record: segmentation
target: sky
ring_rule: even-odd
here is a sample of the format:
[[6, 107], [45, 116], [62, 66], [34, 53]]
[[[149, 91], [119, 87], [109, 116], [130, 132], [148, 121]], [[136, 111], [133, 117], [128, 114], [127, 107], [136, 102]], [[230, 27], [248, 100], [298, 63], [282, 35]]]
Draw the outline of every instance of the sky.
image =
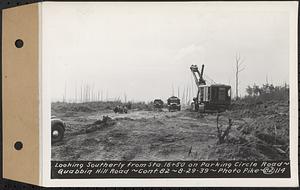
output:
[[68, 101], [80, 101], [81, 90], [88, 86], [93, 94], [90, 99], [138, 101], [149, 101], [159, 98], [165, 100], [172, 95], [182, 96], [184, 91], [189, 100], [196, 95], [197, 90], [189, 68], [191, 64], [205, 65], [204, 76], [208, 83], [212, 82], [232, 85], [233, 97], [235, 90], [235, 58], [238, 53], [243, 61], [241, 68], [245, 69], [239, 74], [239, 94], [243, 96], [248, 85], [270, 83], [277, 85], [282, 85], [289, 82], [289, 13], [284, 3], [208, 3], [103, 3], [96, 2], [84, 3], [65, 3], [45, 2], [42, 8], [42, 32], [43, 64], [50, 65], [51, 95], [51, 101], [60, 101], [64, 99]]

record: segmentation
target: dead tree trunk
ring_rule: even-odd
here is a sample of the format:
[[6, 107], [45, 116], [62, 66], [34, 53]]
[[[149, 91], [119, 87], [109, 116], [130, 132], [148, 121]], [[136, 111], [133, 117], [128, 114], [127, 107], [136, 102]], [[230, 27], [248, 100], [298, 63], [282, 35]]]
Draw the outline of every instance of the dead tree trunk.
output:
[[219, 128], [219, 115], [217, 115], [217, 132], [218, 142], [216, 143], [220, 144], [224, 143], [226, 138], [229, 134], [230, 130], [232, 126], [232, 121], [229, 117], [228, 121], [228, 125], [224, 132], [221, 129], [221, 125]]
[[240, 54], [236, 54], [235, 61], [236, 70], [235, 73], [235, 80], [236, 84], [235, 86], [236, 90], [235, 88], [236, 92], [236, 99], [240, 98], [239, 97], [238, 91], [239, 85], [239, 73], [245, 69], [246, 68], [241, 68], [243, 61], [244, 60], [241, 60]]

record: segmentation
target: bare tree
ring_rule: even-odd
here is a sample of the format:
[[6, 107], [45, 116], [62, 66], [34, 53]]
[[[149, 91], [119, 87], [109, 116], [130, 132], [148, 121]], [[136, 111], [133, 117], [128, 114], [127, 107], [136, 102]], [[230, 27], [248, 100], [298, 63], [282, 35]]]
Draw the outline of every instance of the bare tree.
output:
[[125, 91], [124, 93], [124, 101], [126, 104], [127, 100], [127, 95]]
[[184, 104], [185, 92], [185, 86], [183, 87], [182, 98], [182, 104]]
[[67, 102], [67, 82], [65, 82], [65, 85], [63, 98], [63, 102]]
[[83, 102], [83, 85], [81, 83], [80, 92], [80, 102]]
[[227, 136], [228, 136], [231, 129], [233, 122], [232, 124], [232, 119], [230, 118], [228, 118], [228, 125], [224, 131], [222, 131], [222, 125], [219, 125], [219, 116], [221, 115], [217, 114], [217, 130], [218, 144], [220, 144], [224, 143]]
[[172, 83], [172, 96], [174, 96], [174, 85]]
[[235, 65], [236, 69], [235, 72], [236, 86], [235, 84], [236, 92], [236, 99], [240, 98], [239, 97], [238, 91], [239, 83], [239, 73], [243, 71], [246, 68], [242, 65], [244, 61], [245, 60], [242, 60], [240, 55], [238, 52], [235, 57]]

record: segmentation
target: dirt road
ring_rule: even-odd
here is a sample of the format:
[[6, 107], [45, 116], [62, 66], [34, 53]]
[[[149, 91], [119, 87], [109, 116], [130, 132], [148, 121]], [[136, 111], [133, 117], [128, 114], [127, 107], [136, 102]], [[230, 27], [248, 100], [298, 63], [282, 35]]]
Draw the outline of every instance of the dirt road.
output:
[[[53, 160], [175, 160], [208, 159], [207, 151], [212, 145], [216, 143], [216, 135], [215, 116], [209, 115], [204, 118], [194, 118], [189, 116], [188, 112], [169, 112], [165, 111], [161, 112], [147, 111], [133, 111], [128, 114], [102, 113], [96, 113], [92, 115], [78, 117], [68, 124], [68, 129], [64, 141], [53, 145], [52, 150], [52, 156]], [[91, 133], [84, 133], [83, 129], [86, 124], [102, 118], [103, 115], [108, 115], [117, 121], [116, 124]]]
[[[106, 109], [99, 111], [90, 110], [78, 111], [67, 111], [55, 112], [54, 114], [62, 119], [66, 122], [67, 126], [64, 140], [52, 145], [52, 160], [154, 160], [239, 160], [265, 160], [288, 159], [288, 129], [288, 105], [285, 104], [277, 109], [263, 105], [258, 108], [252, 108], [227, 112], [221, 114], [219, 123], [222, 130], [228, 125], [228, 118], [233, 118], [233, 125], [231, 129], [226, 143], [222, 144], [218, 144], [216, 121], [216, 114], [200, 114], [185, 110], [178, 112], [169, 112], [165, 110], [161, 112], [140, 110], [130, 110], [128, 114], [118, 114]], [[95, 131], [87, 133], [86, 128], [104, 116], [109, 116], [115, 121], [114, 125], [101, 128]]]

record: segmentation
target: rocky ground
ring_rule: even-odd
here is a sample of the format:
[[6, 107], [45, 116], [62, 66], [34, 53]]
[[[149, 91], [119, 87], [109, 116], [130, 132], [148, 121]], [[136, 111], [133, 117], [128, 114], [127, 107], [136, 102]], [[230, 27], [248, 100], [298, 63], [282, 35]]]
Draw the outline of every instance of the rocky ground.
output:
[[[64, 140], [52, 145], [52, 160], [158, 160], [261, 160], [289, 160], [289, 107], [288, 102], [273, 102], [269, 101], [264, 103], [244, 104], [233, 104], [232, 110], [219, 114], [219, 128], [223, 133], [229, 124], [228, 120], [232, 118], [232, 125], [228, 135], [223, 143], [219, 143], [217, 128], [217, 113], [205, 114], [194, 113], [187, 109], [177, 112], [169, 112], [165, 109], [162, 111], [154, 111], [148, 106], [132, 108], [127, 114], [116, 114], [110, 109], [116, 105], [109, 103], [52, 103], [52, 114], [64, 120], [67, 125]], [[104, 116], [108, 116], [112, 119], [106, 124], [100, 123]]]

